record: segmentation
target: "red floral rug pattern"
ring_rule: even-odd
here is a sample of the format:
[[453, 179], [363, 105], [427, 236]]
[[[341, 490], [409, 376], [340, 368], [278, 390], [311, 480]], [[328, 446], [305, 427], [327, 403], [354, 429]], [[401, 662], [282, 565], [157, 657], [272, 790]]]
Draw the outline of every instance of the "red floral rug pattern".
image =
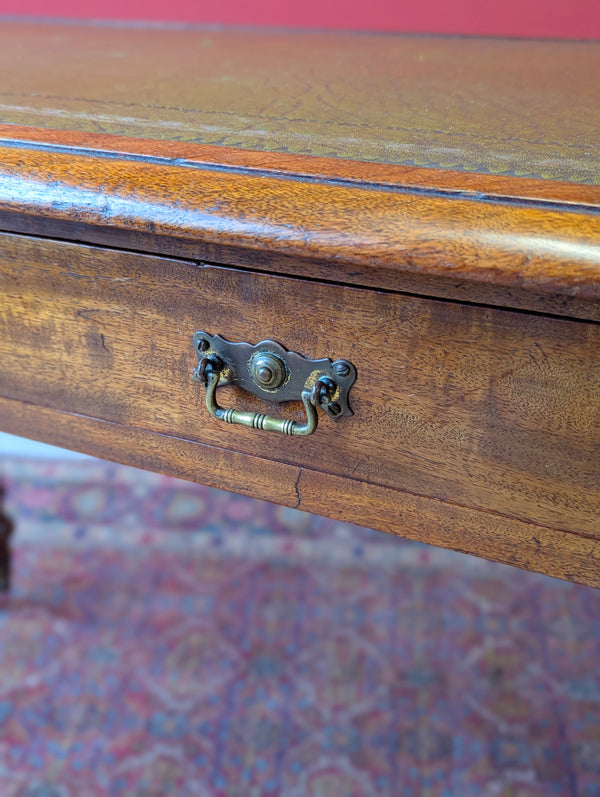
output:
[[600, 796], [600, 592], [164, 477], [95, 461], [60, 463], [5, 461], [9, 511], [16, 520], [14, 595], [0, 607], [0, 796], [5, 797], [188, 797], [398, 797], [576, 797]]

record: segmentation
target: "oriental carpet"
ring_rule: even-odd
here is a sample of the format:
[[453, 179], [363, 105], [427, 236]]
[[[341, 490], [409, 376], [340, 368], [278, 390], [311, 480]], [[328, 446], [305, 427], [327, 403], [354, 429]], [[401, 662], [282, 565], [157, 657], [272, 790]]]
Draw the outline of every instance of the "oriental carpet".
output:
[[5, 797], [277, 797], [593, 797], [600, 794], [600, 592], [204, 487], [93, 460], [58, 463], [15, 460], [4, 462], [9, 512], [17, 522], [13, 594], [0, 605], [0, 796]]

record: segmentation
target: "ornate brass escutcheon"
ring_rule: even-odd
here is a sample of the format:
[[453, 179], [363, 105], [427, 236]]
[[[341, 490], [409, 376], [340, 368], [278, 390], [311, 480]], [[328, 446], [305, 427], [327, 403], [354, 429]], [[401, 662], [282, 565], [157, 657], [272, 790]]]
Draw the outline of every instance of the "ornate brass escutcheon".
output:
[[[356, 368], [349, 361], [325, 359], [311, 360], [288, 350], [275, 341], [265, 340], [255, 345], [242, 342], [232, 343], [219, 336], [200, 331], [194, 334], [193, 343], [199, 361], [193, 377], [206, 388], [206, 407], [212, 416], [225, 422], [284, 434], [305, 436], [314, 433], [318, 423], [318, 408], [335, 421], [353, 414], [348, 403], [348, 393], [356, 378]], [[302, 423], [294, 420], [278, 419], [263, 413], [248, 412], [219, 406], [216, 399], [217, 386], [236, 385], [259, 397], [271, 402], [302, 401], [306, 412], [306, 421]]]

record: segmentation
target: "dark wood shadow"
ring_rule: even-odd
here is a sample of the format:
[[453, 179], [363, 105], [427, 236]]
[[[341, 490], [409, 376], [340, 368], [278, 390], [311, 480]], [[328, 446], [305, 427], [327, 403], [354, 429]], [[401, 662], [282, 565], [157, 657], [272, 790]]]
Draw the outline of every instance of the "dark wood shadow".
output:
[[14, 524], [10, 517], [5, 513], [4, 507], [5, 487], [0, 483], [0, 593], [6, 593], [10, 590], [11, 576], [11, 539], [14, 529]]

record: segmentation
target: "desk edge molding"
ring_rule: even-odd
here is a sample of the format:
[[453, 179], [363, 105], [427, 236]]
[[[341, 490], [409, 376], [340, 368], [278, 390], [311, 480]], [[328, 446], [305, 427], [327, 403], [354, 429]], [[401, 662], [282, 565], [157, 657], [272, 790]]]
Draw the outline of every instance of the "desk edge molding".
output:
[[[456, 285], [465, 283], [477, 289], [507, 289], [512, 292], [596, 302], [600, 297], [600, 188], [549, 183], [541, 185], [537, 197], [533, 181], [322, 159], [130, 139], [36, 130], [15, 129], [0, 125], [0, 205], [4, 231], [10, 231], [6, 218], [31, 219], [31, 232], [36, 231], [35, 220], [44, 220], [50, 235], [54, 224], [57, 238], [65, 235], [65, 226], [76, 228], [82, 243], [102, 243], [86, 237], [86, 229], [104, 230], [108, 244], [130, 249], [132, 234], [145, 252], [165, 252], [165, 241], [187, 243], [186, 258], [196, 246], [199, 259], [219, 258], [220, 250], [246, 252], [266, 270], [312, 276], [310, 263], [321, 263], [319, 278], [392, 289], [414, 278]], [[503, 304], [510, 306], [510, 295], [504, 295]], [[493, 187], [484, 194], [486, 182]]]

